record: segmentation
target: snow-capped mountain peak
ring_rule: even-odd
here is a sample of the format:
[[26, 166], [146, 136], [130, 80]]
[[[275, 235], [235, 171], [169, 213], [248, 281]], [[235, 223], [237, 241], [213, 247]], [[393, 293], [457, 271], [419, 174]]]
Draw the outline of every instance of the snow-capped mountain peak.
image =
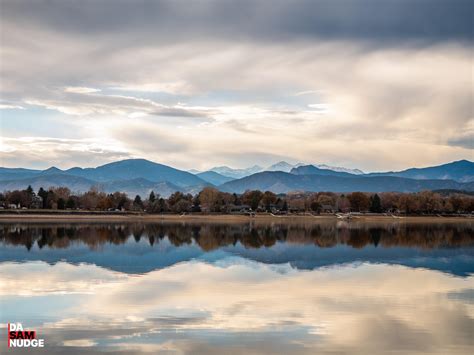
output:
[[319, 168], [324, 169], [340, 172], [346, 172], [351, 174], [360, 175], [365, 173], [359, 169], [352, 169], [348, 168], [331, 166], [324, 164], [316, 164], [315, 166]]
[[280, 162], [274, 164], [270, 166], [265, 169], [267, 171], [278, 171], [289, 172], [294, 166], [284, 161], [280, 161]]
[[263, 171], [263, 167], [256, 165], [253, 166], [248, 168], [240, 169], [235, 169], [225, 166], [220, 166], [209, 169], [209, 171], [213, 171], [222, 175], [229, 177], [236, 178], [236, 179], [251, 175], [255, 173]]

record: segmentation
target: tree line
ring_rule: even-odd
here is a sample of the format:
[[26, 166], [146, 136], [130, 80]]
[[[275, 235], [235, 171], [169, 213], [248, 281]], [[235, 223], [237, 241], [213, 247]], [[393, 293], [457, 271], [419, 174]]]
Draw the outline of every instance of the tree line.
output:
[[472, 213], [474, 209], [474, 196], [464, 193], [453, 191], [444, 194], [431, 191], [424, 191], [416, 193], [400, 193], [392, 192], [376, 193], [354, 192], [345, 194], [330, 192], [277, 194], [267, 191], [252, 190], [241, 194], [223, 192], [211, 187], [207, 187], [194, 195], [177, 191], [166, 198], [152, 191], [144, 198], [137, 194], [133, 200], [123, 192], [106, 193], [93, 189], [83, 193], [73, 193], [68, 187], [53, 187], [46, 189], [41, 188], [36, 192], [29, 186], [24, 190], [6, 191], [0, 194], [0, 207], [7, 208], [45, 209], [58, 210], [121, 211], [132, 211], [152, 213], [176, 213], [193, 212], [216, 213], [270, 212], [275, 214], [308, 212], [313, 213], [360, 212], [385, 213], [422, 214], [433, 214]]

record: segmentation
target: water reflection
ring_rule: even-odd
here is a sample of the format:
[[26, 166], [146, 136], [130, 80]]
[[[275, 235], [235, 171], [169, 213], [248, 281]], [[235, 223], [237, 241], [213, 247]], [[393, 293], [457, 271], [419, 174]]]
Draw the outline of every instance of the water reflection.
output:
[[[142, 353], [189, 354], [380, 354], [387, 353], [422, 354], [470, 354], [473, 350], [474, 309], [473, 242], [471, 224], [339, 224], [331, 223], [314, 225], [254, 224], [201, 225], [184, 224], [37, 225], [2, 225], [0, 256], [0, 327], [9, 321], [22, 322], [37, 330], [46, 341], [47, 347], [42, 352], [50, 354], [90, 354], [104, 352], [130, 354]], [[0, 342], [5, 342], [3, 331]]]
[[4, 225], [0, 230], [0, 243], [4, 246], [0, 251], [0, 259], [6, 261], [41, 260], [53, 263], [63, 260], [73, 263], [85, 262], [128, 273], [143, 273], [172, 265], [178, 262], [196, 259], [211, 262], [233, 255], [260, 262], [274, 264], [289, 263], [297, 269], [309, 269], [336, 264], [357, 262], [391, 263], [436, 269], [464, 276], [474, 271], [474, 239], [471, 222], [447, 224], [393, 223], [351, 223], [267, 224], [204, 224], [182, 223], [140, 224], [60, 224], [52, 225], [18, 224]]
[[5, 244], [24, 245], [29, 251], [36, 242], [40, 249], [44, 247], [55, 248], [67, 248], [76, 241], [83, 243], [94, 249], [106, 244], [122, 244], [132, 237], [138, 242], [144, 237], [152, 246], [166, 238], [175, 246], [197, 243], [203, 251], [210, 251], [221, 247], [240, 243], [247, 248], [271, 247], [278, 242], [302, 244], [314, 244], [320, 247], [331, 247], [342, 244], [357, 248], [362, 248], [368, 245], [387, 247], [399, 246], [424, 248], [455, 247], [474, 245], [471, 222], [446, 224], [394, 223], [376, 224], [339, 222], [333, 223], [286, 224], [195, 224], [191, 223], [105, 224], [72, 224], [38, 225], [4, 224], [0, 229], [0, 241]]
[[386, 265], [363, 265], [299, 272], [287, 265], [275, 266], [235, 259], [226, 263], [212, 265], [199, 262], [184, 263], [136, 277], [117, 273], [90, 265], [76, 266], [61, 262], [53, 266], [40, 262], [17, 265], [9, 263], [2, 265], [2, 278], [5, 286], [1, 291], [2, 322], [19, 319], [33, 326], [35, 321], [48, 343], [48, 353], [115, 351], [167, 351], [179, 353], [227, 353], [232, 350], [238, 353], [298, 354], [333, 353], [378, 353], [398, 351], [413, 353], [439, 352], [443, 354], [468, 353], [472, 349], [473, 305], [463, 301], [461, 295], [468, 295], [473, 286], [473, 277], [458, 278], [434, 271]]

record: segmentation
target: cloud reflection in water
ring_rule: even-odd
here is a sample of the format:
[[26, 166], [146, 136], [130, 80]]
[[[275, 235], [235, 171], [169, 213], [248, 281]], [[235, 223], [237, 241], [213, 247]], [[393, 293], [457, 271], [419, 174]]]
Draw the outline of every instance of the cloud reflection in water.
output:
[[[52, 265], [43, 262], [1, 263], [1, 287], [2, 323], [15, 319], [31, 325], [33, 319], [47, 341], [49, 353], [94, 353], [99, 351], [184, 353], [284, 353], [301, 354], [338, 352], [363, 354], [399, 351], [410, 353], [468, 353], [473, 349], [474, 307], [466, 298], [472, 298], [473, 277], [455, 277], [434, 270], [416, 269], [395, 265], [353, 264], [301, 271], [286, 264], [268, 265], [234, 256], [213, 264], [197, 261], [188, 261], [138, 276], [120, 273], [87, 264], [73, 265], [63, 262]], [[29, 312], [18, 319], [17, 304], [25, 305]]]

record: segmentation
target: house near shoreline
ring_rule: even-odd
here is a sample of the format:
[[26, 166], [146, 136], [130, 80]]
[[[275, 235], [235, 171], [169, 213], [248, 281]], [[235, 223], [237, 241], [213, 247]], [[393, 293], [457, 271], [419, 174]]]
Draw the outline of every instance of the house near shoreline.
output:
[[249, 205], [243, 204], [241, 205], [231, 205], [229, 209], [229, 212], [232, 213], [249, 213], [253, 212], [251, 206]]
[[336, 207], [332, 205], [327, 204], [323, 204], [321, 207], [321, 212], [324, 213], [336, 213], [337, 211]]
[[30, 207], [32, 209], [39, 209], [43, 208], [43, 199], [41, 196], [35, 195], [31, 197], [33, 198], [32, 199]]

